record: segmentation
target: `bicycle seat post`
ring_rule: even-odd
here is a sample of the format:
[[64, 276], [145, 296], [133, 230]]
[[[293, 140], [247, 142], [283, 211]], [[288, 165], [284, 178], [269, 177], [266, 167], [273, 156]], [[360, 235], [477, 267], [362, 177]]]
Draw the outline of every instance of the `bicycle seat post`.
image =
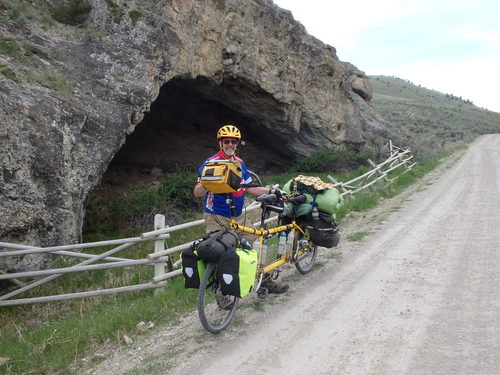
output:
[[226, 202], [230, 208], [230, 213], [231, 217], [235, 217], [236, 215], [236, 209], [235, 207], [232, 193], [227, 193], [226, 196]]

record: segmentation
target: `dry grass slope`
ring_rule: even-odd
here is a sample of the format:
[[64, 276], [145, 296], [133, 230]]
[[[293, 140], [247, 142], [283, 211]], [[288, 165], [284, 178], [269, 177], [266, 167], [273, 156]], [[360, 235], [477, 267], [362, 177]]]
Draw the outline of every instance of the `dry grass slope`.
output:
[[476, 107], [470, 100], [452, 95], [430, 90], [405, 80], [394, 77], [382, 76], [370, 76], [374, 93], [372, 101], [373, 107], [388, 121], [396, 125], [407, 129], [423, 140], [434, 139], [439, 140], [441, 144], [452, 143], [457, 143], [470, 140], [479, 134], [500, 133], [500, 113], [494, 112]]

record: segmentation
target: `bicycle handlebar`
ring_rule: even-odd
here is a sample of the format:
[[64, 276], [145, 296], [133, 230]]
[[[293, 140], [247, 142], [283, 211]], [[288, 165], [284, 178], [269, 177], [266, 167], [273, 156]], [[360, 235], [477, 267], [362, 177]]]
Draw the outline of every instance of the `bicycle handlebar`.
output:
[[259, 187], [262, 185], [255, 183], [250, 183], [248, 184], [240, 184], [240, 187], [243, 188]]
[[265, 194], [258, 196], [256, 199], [256, 201], [263, 203], [270, 204], [268, 203], [273, 203], [277, 200], [277, 196], [274, 194]]
[[289, 198], [288, 197], [288, 202], [292, 203], [293, 204], [298, 204], [306, 202], [307, 198], [305, 195], [298, 195], [300, 196]]

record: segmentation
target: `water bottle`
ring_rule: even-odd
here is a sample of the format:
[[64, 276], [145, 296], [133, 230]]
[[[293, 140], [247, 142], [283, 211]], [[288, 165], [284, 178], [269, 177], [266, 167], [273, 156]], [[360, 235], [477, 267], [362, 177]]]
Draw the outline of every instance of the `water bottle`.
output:
[[316, 206], [314, 207], [313, 208], [311, 214], [313, 221], [313, 225], [314, 229], [316, 229], [318, 228], [319, 216], [319, 212]]
[[278, 251], [278, 255], [280, 256], [285, 252], [287, 239], [286, 234], [285, 232], [281, 232], [279, 236]]
[[288, 234], [286, 246], [287, 246], [287, 249], [293, 249], [294, 236], [294, 232], [292, 231], [291, 230], [289, 234]]
[[259, 249], [260, 243], [259, 238], [258, 238], [254, 240], [252, 244], [252, 247], [253, 249], [258, 251]]
[[267, 264], [267, 251], [268, 247], [267, 240], [264, 240], [262, 245], [261, 262], [263, 264]]
[[318, 207], [313, 207], [311, 214], [313, 219], [314, 220], [318, 220], [319, 218], [319, 212], [317, 208]]

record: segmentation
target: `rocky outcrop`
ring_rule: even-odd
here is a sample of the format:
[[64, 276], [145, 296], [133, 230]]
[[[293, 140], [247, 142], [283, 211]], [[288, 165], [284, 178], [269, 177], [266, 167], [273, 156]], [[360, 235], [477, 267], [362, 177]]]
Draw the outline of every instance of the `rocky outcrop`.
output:
[[150, 168], [167, 168], [169, 163], [181, 161], [197, 164], [214, 150], [214, 129], [226, 122], [238, 123], [247, 141], [249, 154], [268, 155], [268, 160], [255, 163], [262, 168], [275, 167], [290, 160], [293, 155], [306, 154], [315, 149], [346, 143], [360, 147], [387, 135], [389, 131], [370, 112], [371, 88], [367, 77], [352, 65], [338, 60], [335, 49], [308, 35], [303, 26], [294, 20], [290, 12], [281, 9], [268, 0], [209, 0], [119, 1], [91, 0], [92, 9], [85, 22], [77, 27], [47, 21], [47, 10], [32, 2], [35, 12], [46, 16], [43, 20], [31, 15], [28, 23], [11, 18], [2, 24], [2, 43], [7, 42], [13, 48], [0, 50], [0, 65], [4, 74], [0, 76], [0, 195], [1, 199], [0, 240], [44, 246], [79, 241], [84, 211], [84, 203], [119, 150], [119, 162], [142, 164]]

